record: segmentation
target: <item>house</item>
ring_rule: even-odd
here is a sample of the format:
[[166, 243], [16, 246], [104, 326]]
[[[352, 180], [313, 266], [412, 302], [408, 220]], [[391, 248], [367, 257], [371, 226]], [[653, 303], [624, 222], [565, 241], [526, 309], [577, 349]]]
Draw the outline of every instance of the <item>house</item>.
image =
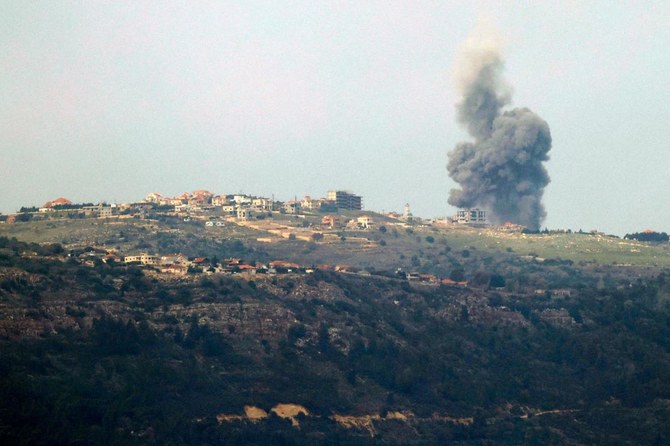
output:
[[419, 280], [423, 282], [434, 283], [439, 283], [439, 279], [435, 276], [430, 274], [420, 274], [419, 276]]
[[185, 192], [182, 194], [174, 197], [175, 200], [179, 200], [181, 203], [186, 202], [189, 200], [190, 200], [191, 196], [189, 193]]
[[284, 202], [283, 208], [284, 212], [288, 214], [298, 214], [300, 210], [300, 202], [299, 202], [295, 200], [290, 200], [285, 203]]
[[115, 205], [109, 206], [101, 205], [99, 211], [99, 216], [100, 218], [104, 218], [111, 217], [112, 216], [115, 209]]
[[194, 206], [190, 204], [180, 204], [175, 206], [175, 212], [182, 213], [189, 213], [195, 210]]
[[239, 269], [239, 273], [242, 274], [253, 275], [257, 273], [257, 267], [252, 265], [244, 264], [239, 264], [241, 265], [237, 265], [237, 269]]
[[549, 293], [551, 293], [551, 297], [556, 298], [572, 297], [572, 290], [570, 289], [554, 289]]
[[312, 200], [310, 196], [305, 196], [300, 202], [300, 204], [301, 208], [308, 209], [312, 210]]
[[182, 275], [186, 275], [188, 272], [188, 267], [184, 265], [176, 264], [168, 264], [170, 265], [165, 265], [161, 266], [160, 270], [163, 274], [164, 273], [182, 276]]
[[105, 263], [113, 262], [111, 263], [120, 263], [124, 260], [121, 257], [113, 253], [107, 253], [101, 260]]
[[334, 215], [327, 215], [322, 218], [321, 225], [325, 227], [331, 228], [339, 227], [341, 224], [340, 218], [338, 216]]
[[259, 211], [271, 211], [273, 207], [273, 203], [271, 199], [259, 197], [257, 198], [252, 199], [251, 203], [251, 207]]
[[233, 198], [234, 203], [238, 205], [250, 205], [252, 201], [251, 198], [245, 195], [234, 195]]
[[291, 262], [279, 260], [275, 260], [270, 262], [269, 265], [270, 268], [275, 270], [280, 269], [285, 269], [289, 271], [287, 272], [291, 272], [300, 269], [300, 265]]
[[228, 205], [229, 201], [226, 195], [218, 195], [220, 196], [216, 196], [212, 197], [211, 204], [214, 206], [221, 206]]
[[460, 281], [456, 281], [449, 279], [443, 279], [439, 282], [445, 285], [453, 285], [466, 286], [467, 284], [468, 283], [464, 281], [458, 282]]
[[51, 201], [45, 203], [43, 207], [46, 208], [51, 208], [59, 206], [67, 206], [72, 205], [72, 203], [69, 199], [61, 197]]
[[148, 203], [155, 203], [159, 204], [164, 200], [161, 194], [153, 192], [151, 193], [150, 193], [145, 197], [144, 201]]
[[373, 220], [370, 216], [364, 215], [365, 216], [358, 217], [357, 222], [358, 226], [363, 229], [369, 229], [374, 228], [375, 224]]
[[206, 270], [212, 267], [217, 266], [212, 264], [210, 259], [206, 257], [197, 257], [192, 261], [192, 265], [195, 267], [203, 268], [201, 269]]
[[83, 206], [84, 215], [89, 216], [95, 216], [103, 218], [111, 217], [113, 213], [113, 207], [102, 203], [97, 205], [87, 206]]
[[239, 206], [236, 209], [236, 218], [239, 220], [247, 220], [251, 219], [253, 214], [252, 213], [250, 209]]
[[548, 309], [543, 310], [540, 314], [540, 319], [543, 321], [555, 326], [562, 327], [569, 327], [577, 324], [575, 320], [566, 309], [562, 308], [558, 309]]
[[212, 193], [206, 190], [195, 190], [191, 195], [189, 199], [189, 203], [198, 206], [205, 206], [211, 204], [211, 198], [214, 197]]
[[499, 230], [505, 232], [519, 232], [519, 233], [526, 229], [523, 225], [515, 224], [511, 222], [505, 222], [505, 223], [497, 228]]
[[454, 222], [460, 224], [487, 224], [487, 215], [486, 211], [475, 208], [470, 209], [462, 209], [458, 210], [456, 215], [454, 218]]
[[348, 221], [346, 225], [346, 229], [352, 230], [356, 230], [359, 229], [359, 225], [356, 219], [352, 219]]
[[184, 254], [178, 253], [180, 254], [174, 253], [176, 254], [165, 254], [160, 257], [160, 262], [162, 265], [179, 264], [184, 264], [184, 265], [188, 263], [188, 258]]
[[143, 265], [158, 265], [160, 262], [160, 258], [155, 255], [150, 255], [146, 253], [141, 253], [143, 254], [126, 256], [125, 255], [124, 260], [125, 263], [140, 263]]
[[302, 209], [316, 210], [320, 209], [322, 204], [325, 201], [322, 199], [313, 199], [309, 196], [306, 196], [300, 201], [300, 205]]

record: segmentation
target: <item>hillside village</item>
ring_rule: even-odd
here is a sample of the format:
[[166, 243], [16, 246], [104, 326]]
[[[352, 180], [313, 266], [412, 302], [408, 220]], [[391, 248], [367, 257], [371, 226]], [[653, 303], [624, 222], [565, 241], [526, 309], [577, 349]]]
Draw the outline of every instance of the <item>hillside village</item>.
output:
[[[426, 233], [425, 238], [431, 245], [437, 232], [446, 228], [469, 228], [505, 241], [524, 236], [526, 228], [511, 223], [495, 226], [488, 223], [486, 212], [478, 209], [461, 209], [451, 218], [426, 220], [413, 215], [407, 203], [402, 213], [390, 212], [383, 214], [363, 211], [362, 197], [351, 192], [335, 190], [329, 191], [326, 197], [316, 199], [306, 196], [300, 200], [279, 201], [272, 198], [243, 194], [215, 194], [204, 189], [172, 197], [150, 192], [143, 200], [131, 203], [76, 203], [62, 197], [46, 202], [42, 207], [23, 207], [18, 213], [0, 217], [0, 224], [9, 225], [22, 222], [95, 221], [110, 229], [129, 221], [151, 229], [153, 222], [171, 222], [172, 229], [163, 229], [159, 232], [182, 231], [179, 227], [187, 227], [208, 237], [228, 237], [229, 232], [246, 231], [245, 236], [257, 246], [270, 246], [293, 241], [307, 243], [307, 247], [324, 246], [341, 249], [346, 245], [351, 252], [376, 252], [387, 244], [385, 235], [398, 237], [399, 232], [411, 234], [417, 231]], [[382, 276], [425, 283], [467, 286], [468, 277], [459, 272], [459, 261], [452, 259], [453, 266], [449, 269], [420, 267], [414, 255], [410, 266], [406, 261], [380, 263], [376, 260], [366, 266], [347, 262], [309, 260], [289, 249], [279, 250], [280, 257], [267, 256], [260, 261], [256, 256], [221, 258], [202, 252], [185, 253], [149, 246], [108, 243], [95, 239], [65, 242], [68, 261], [75, 261], [93, 267], [102, 262], [138, 266], [159, 277], [180, 277], [197, 274], [224, 274], [248, 277], [259, 274], [309, 274], [317, 270]], [[613, 243], [634, 256], [641, 248], [592, 230], [589, 234], [606, 243]], [[517, 258], [527, 262], [542, 262], [543, 258], [532, 252]], [[496, 274], [491, 286], [504, 288], [505, 282]], [[546, 234], [570, 234], [569, 230], [544, 230]], [[526, 289], [525, 293], [546, 292], [538, 287]], [[658, 234], [646, 230], [642, 235]]]
[[[417, 225], [445, 224], [439, 221], [425, 221], [412, 215], [409, 203], [402, 214], [392, 212], [382, 215], [362, 212], [362, 197], [343, 191], [330, 191], [327, 198], [313, 199], [307, 195], [301, 200], [278, 201], [268, 198], [242, 194], [228, 195], [216, 195], [204, 189], [172, 197], [165, 197], [157, 193], [150, 193], [141, 202], [114, 204], [76, 204], [63, 197], [50, 201], [38, 208], [22, 208], [22, 212], [8, 216], [4, 220], [5, 224], [28, 221], [90, 218], [108, 220], [138, 219], [144, 221], [162, 218], [176, 218], [188, 224], [201, 224], [204, 230], [236, 225], [260, 231], [270, 236], [257, 237], [257, 242], [272, 243], [278, 240], [301, 240], [314, 243], [339, 243], [347, 231], [377, 231], [386, 232], [387, 228]], [[258, 274], [310, 274], [316, 270], [371, 275], [368, 271], [350, 265], [338, 264], [301, 265], [290, 260], [276, 260], [260, 262], [234, 258], [222, 259], [203, 257], [189, 257], [181, 253], [125, 252], [112, 248], [96, 246], [71, 246], [66, 258], [94, 268], [98, 263], [123, 264], [145, 268], [150, 273], [178, 277], [190, 274], [225, 274], [249, 277]], [[465, 286], [466, 282], [415, 272], [406, 272], [398, 268], [391, 273], [385, 272], [385, 276], [433, 284], [454, 284]], [[349, 241], [357, 241], [364, 246], [375, 242], [350, 234]]]

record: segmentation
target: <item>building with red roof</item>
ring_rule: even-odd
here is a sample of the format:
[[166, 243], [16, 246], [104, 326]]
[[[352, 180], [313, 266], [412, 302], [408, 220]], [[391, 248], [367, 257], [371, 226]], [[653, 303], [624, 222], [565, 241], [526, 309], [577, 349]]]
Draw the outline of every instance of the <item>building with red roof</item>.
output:
[[45, 203], [43, 207], [46, 208], [51, 208], [57, 206], [68, 205], [72, 205], [72, 203], [69, 199], [62, 197], [60, 197], [52, 201]]

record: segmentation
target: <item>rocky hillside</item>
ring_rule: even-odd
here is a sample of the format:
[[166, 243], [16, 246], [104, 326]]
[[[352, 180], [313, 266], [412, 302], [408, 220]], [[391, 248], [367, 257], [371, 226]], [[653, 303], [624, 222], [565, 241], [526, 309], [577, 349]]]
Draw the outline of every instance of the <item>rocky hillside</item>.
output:
[[[89, 267], [68, 259], [57, 245], [31, 245], [5, 239], [0, 256], [0, 393], [0, 436], [6, 444], [441, 444], [664, 444], [670, 441], [670, 286], [664, 273], [631, 281], [576, 288], [567, 293], [521, 293], [491, 288], [486, 280], [466, 286], [427, 284], [388, 277], [317, 271], [311, 274], [189, 275], [177, 280], [134, 267], [99, 264]], [[590, 270], [561, 264], [563, 275], [591, 280]], [[536, 275], [546, 266], [533, 263]]]

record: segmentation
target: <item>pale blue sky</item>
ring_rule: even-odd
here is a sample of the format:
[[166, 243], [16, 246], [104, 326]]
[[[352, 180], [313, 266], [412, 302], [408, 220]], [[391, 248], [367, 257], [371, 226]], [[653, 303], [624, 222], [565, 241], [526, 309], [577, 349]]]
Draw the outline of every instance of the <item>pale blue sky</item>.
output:
[[453, 214], [445, 199], [453, 183], [446, 174], [447, 151], [467, 136], [454, 120], [454, 104], [459, 100], [452, 77], [458, 48], [482, 16], [495, 23], [504, 40], [505, 78], [513, 86], [513, 106], [527, 106], [548, 122], [554, 140], [547, 168], [552, 180], [545, 193], [548, 228], [598, 229], [619, 234], [650, 228], [670, 232], [670, 131], [670, 2], [614, 1], [499, 2], [415, 1], [194, 2], [158, 1], [33, 2], [3, 0], [0, 11], [0, 212], [10, 213], [22, 205], [38, 205], [62, 195], [76, 201], [122, 201], [138, 199], [153, 191], [171, 195], [202, 188], [225, 193], [243, 192], [286, 199], [301, 195], [324, 196], [329, 188], [347, 188], [362, 195], [367, 209], [400, 211], [408, 201], [416, 214], [427, 217]]

